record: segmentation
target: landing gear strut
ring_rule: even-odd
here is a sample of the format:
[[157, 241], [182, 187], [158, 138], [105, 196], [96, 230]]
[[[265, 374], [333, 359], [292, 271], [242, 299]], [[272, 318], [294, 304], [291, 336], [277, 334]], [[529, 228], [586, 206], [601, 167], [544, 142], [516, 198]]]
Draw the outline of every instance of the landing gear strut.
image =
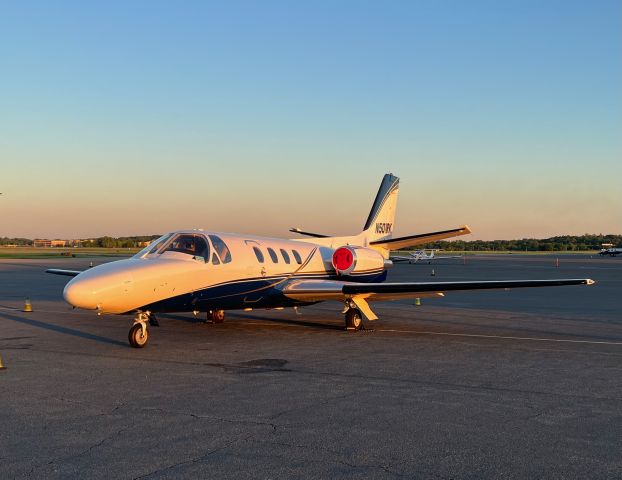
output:
[[349, 308], [345, 313], [345, 324], [346, 330], [361, 330], [363, 327], [363, 321], [361, 311], [355, 308]]
[[216, 324], [223, 323], [225, 319], [225, 314], [224, 310], [211, 310], [207, 312], [207, 321], [211, 322]]
[[134, 320], [134, 323], [130, 329], [128, 339], [130, 346], [137, 348], [143, 348], [147, 344], [149, 337], [149, 333], [147, 327], [147, 323], [150, 322], [150, 315], [143, 312], [138, 312]]

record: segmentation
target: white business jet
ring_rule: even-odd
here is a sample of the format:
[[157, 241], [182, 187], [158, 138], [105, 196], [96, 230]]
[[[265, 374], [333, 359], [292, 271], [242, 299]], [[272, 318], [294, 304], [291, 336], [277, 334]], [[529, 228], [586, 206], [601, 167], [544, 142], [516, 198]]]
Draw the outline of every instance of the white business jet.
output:
[[444, 291], [593, 284], [590, 279], [385, 283], [390, 251], [470, 233], [468, 226], [436, 232], [396, 238], [392, 235], [398, 194], [399, 178], [387, 173], [384, 177], [362, 232], [354, 236], [331, 237], [305, 232], [313, 238], [291, 240], [197, 230], [186, 230], [167, 233], [132, 257], [104, 264], [82, 271], [51, 269], [46, 272], [75, 277], [64, 288], [63, 295], [66, 301], [75, 307], [95, 311], [101, 314], [134, 314], [134, 320], [129, 333], [129, 343], [134, 347], [145, 347], [149, 337], [148, 324], [157, 325], [155, 314], [162, 312], [207, 312], [208, 318], [215, 322], [224, 321], [224, 310], [295, 307], [335, 299], [344, 303], [345, 325], [348, 330], [358, 330], [363, 326], [363, 317], [370, 321], [378, 318], [371, 309], [370, 302], [419, 297], [443, 296]]

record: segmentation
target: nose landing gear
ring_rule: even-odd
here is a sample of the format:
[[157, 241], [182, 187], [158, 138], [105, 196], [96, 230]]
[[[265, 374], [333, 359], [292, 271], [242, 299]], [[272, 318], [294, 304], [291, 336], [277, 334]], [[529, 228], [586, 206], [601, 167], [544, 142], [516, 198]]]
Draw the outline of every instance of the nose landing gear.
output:
[[150, 315], [143, 312], [138, 312], [134, 320], [134, 323], [130, 329], [128, 336], [129, 345], [135, 348], [143, 348], [147, 344], [149, 337], [149, 333], [147, 327], [147, 322], [151, 323]]

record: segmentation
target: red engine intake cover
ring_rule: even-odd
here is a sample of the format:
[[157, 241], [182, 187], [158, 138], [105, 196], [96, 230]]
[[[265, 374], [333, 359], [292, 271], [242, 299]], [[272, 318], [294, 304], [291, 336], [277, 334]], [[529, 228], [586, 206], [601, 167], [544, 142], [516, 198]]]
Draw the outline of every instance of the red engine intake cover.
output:
[[333, 253], [332, 262], [335, 269], [339, 272], [346, 271], [351, 268], [354, 262], [354, 257], [353, 253], [349, 248], [345, 247], [340, 247]]

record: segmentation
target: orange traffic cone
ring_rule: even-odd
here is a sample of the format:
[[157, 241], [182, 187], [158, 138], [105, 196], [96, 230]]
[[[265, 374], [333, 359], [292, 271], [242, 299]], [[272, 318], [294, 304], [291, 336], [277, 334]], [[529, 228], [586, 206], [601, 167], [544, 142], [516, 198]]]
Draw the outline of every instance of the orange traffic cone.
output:
[[30, 298], [26, 298], [23, 310], [23, 312], [32, 312], [33, 310], [31, 303], [29, 299]]

